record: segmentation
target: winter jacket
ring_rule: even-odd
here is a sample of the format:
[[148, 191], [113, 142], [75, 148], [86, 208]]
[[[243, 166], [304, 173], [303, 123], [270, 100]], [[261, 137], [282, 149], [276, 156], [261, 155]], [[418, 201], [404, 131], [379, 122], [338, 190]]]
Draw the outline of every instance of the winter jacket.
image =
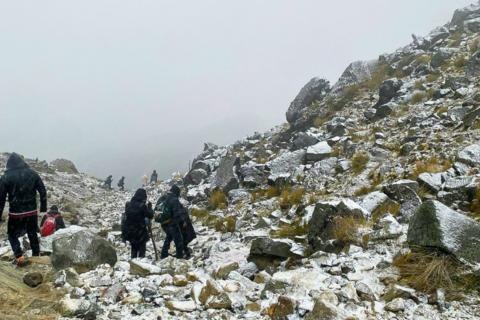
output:
[[178, 195], [171, 192], [165, 196], [161, 197], [157, 203], [156, 208], [159, 208], [162, 202], [164, 202], [166, 207], [168, 207], [172, 215], [172, 223], [181, 224], [186, 221], [187, 217], [188, 217], [188, 213], [186, 209], [181, 203], [179, 200], [179, 195]]
[[145, 218], [152, 219], [153, 217], [153, 211], [151, 203], [147, 203], [147, 195], [145, 189], [138, 189], [130, 202], [127, 203], [124, 218], [122, 222], [122, 237], [125, 241], [129, 241], [131, 243], [141, 243], [146, 242], [150, 239], [145, 220]]
[[36, 194], [39, 193], [40, 197], [40, 212], [47, 212], [47, 193], [42, 180], [38, 174], [28, 166], [22, 158], [18, 154], [14, 153], [8, 159], [5, 173], [0, 182], [0, 220], [8, 197], [9, 205], [9, 219], [19, 219], [37, 214], [37, 203]]

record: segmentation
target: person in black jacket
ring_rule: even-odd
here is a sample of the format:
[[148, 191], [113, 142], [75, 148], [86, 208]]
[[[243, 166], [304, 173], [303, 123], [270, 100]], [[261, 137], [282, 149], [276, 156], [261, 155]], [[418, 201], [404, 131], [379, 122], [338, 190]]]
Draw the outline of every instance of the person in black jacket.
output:
[[42, 180], [38, 174], [27, 165], [20, 155], [12, 153], [7, 161], [5, 173], [0, 182], [0, 221], [8, 196], [9, 208], [9, 216], [7, 230], [8, 238], [16, 259], [17, 265], [23, 265], [25, 260], [21, 246], [18, 238], [27, 233], [32, 251], [32, 256], [39, 256], [40, 252], [40, 247], [37, 233], [38, 229], [37, 192], [40, 194], [40, 212], [47, 212], [47, 193]]
[[157, 170], [153, 170], [153, 171], [152, 175], [151, 173], [150, 184], [156, 184], [158, 179], [158, 175], [156, 171]]
[[40, 228], [42, 228], [44, 224], [48, 217], [48, 216], [55, 217], [55, 231], [58, 231], [59, 229], [66, 228], [64, 221], [57, 206], [53, 205], [49, 210], [43, 217], [40, 224]]
[[145, 189], [141, 188], [136, 191], [136, 192], [131, 201], [126, 204], [125, 216], [122, 222], [122, 239], [131, 243], [131, 259], [139, 257], [141, 258], [145, 257], [146, 249], [146, 245], [150, 238], [147, 227], [153, 217], [153, 210], [151, 202], [147, 202], [147, 193]]
[[109, 175], [106, 179], [104, 183], [104, 187], [110, 190], [112, 188], [111, 186], [113, 179], [112, 175]]
[[125, 178], [123, 175], [120, 180], [118, 182], [117, 186], [118, 186], [120, 191], [124, 191], [125, 183]]
[[[183, 230], [188, 218], [188, 212], [179, 200], [180, 193], [180, 189], [174, 185], [166, 196], [159, 199], [159, 202], [163, 203], [164, 210], [168, 210], [171, 214], [171, 218], [165, 222], [162, 223], [162, 228], [165, 232], [166, 236], [161, 253], [161, 258], [165, 258], [168, 257], [168, 252], [172, 241], [174, 242], [176, 250], [176, 257], [190, 259], [190, 253], [187, 247], [187, 242], [184, 241]], [[156, 207], [161, 206], [158, 202]]]

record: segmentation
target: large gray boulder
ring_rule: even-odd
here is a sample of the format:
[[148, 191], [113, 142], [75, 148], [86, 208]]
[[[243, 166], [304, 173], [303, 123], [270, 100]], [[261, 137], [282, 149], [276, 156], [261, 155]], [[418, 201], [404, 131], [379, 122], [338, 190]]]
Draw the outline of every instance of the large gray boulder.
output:
[[86, 230], [81, 230], [81, 231], [56, 239], [53, 243], [53, 251], [51, 257], [52, 265], [57, 269], [63, 269], [72, 267], [78, 272], [86, 272], [95, 268], [97, 266], [106, 263], [113, 267], [117, 261], [117, 256], [115, 248], [106, 240]]
[[264, 165], [259, 165], [255, 163], [251, 162], [243, 165], [240, 169], [240, 177], [242, 182], [244, 186], [248, 187], [253, 188], [262, 184], [265, 179]]
[[332, 153], [332, 149], [328, 143], [326, 142], [328, 141], [323, 141], [307, 148], [306, 155], [306, 162], [315, 162], [323, 160], [329, 157], [330, 157], [331, 153]]
[[371, 78], [372, 74], [377, 66], [377, 60], [372, 60], [370, 61], [356, 61], [350, 64], [344, 71], [338, 80], [332, 88], [332, 93], [338, 93], [343, 89], [350, 86], [359, 84]]
[[287, 258], [291, 257], [296, 258], [302, 257], [303, 253], [300, 246], [293, 241], [288, 239], [273, 239], [266, 237], [260, 237], [253, 240], [251, 245], [250, 252], [250, 257], [258, 256], [262, 256], [282, 258]]
[[184, 182], [188, 185], [197, 185], [199, 184], [208, 177], [208, 173], [204, 169], [198, 168], [200, 169], [194, 169], [188, 172], [186, 176], [184, 178]]
[[480, 165], [480, 144], [473, 144], [463, 149], [459, 152], [457, 157], [457, 161], [461, 162], [471, 166], [476, 166]]
[[266, 163], [267, 168], [269, 168], [271, 174], [269, 178], [270, 180], [275, 181], [279, 177], [288, 177], [296, 171], [298, 167], [305, 163], [306, 150], [298, 150], [293, 152], [285, 152], [280, 155], [272, 160]]
[[299, 119], [303, 110], [311, 105], [315, 101], [322, 101], [326, 95], [330, 92], [330, 85], [328, 80], [317, 78], [313, 78], [303, 87], [295, 98], [292, 102], [286, 114], [286, 118], [289, 123], [294, 123], [298, 119]]
[[79, 173], [75, 165], [72, 161], [65, 159], [57, 159], [53, 161], [50, 164], [54, 169], [60, 172], [63, 172], [73, 174], [77, 174]]
[[212, 187], [222, 189], [226, 193], [231, 190], [239, 188], [239, 182], [236, 174], [239, 163], [239, 159], [234, 155], [227, 155], [221, 159], [220, 163], [215, 176], [212, 182]]
[[480, 51], [478, 51], [473, 55], [472, 55], [468, 62], [466, 69], [466, 72], [467, 76], [474, 77], [480, 75]]
[[294, 139], [292, 143], [292, 150], [297, 150], [305, 148], [313, 145], [319, 142], [320, 141], [316, 138], [308, 134], [303, 132], [299, 132]]
[[392, 79], [385, 80], [381, 85], [379, 89], [379, 100], [377, 104], [378, 107], [387, 103], [395, 97], [396, 97], [398, 92], [404, 83], [400, 80], [396, 78], [392, 78]]
[[435, 248], [452, 254], [460, 259], [470, 263], [480, 263], [480, 224], [470, 218], [451, 209], [438, 201], [430, 200], [422, 204], [410, 221], [407, 240], [410, 246], [415, 247]]
[[352, 217], [359, 220], [368, 218], [369, 212], [353, 201], [349, 199], [320, 202], [316, 204], [311, 218], [309, 222], [308, 233], [308, 242], [314, 250], [321, 250], [325, 251], [329, 250], [326, 242], [329, 240], [335, 240], [335, 228], [334, 219], [338, 217], [346, 218], [348, 217]]

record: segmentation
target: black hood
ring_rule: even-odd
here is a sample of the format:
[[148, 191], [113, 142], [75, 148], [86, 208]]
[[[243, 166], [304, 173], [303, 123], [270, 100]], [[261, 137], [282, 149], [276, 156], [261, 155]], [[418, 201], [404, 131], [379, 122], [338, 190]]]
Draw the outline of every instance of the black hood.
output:
[[132, 201], [141, 202], [146, 202], [147, 198], [147, 193], [145, 189], [141, 188], [139, 188], [135, 193], [132, 199]]
[[6, 170], [11, 170], [23, 168], [29, 167], [20, 155], [16, 153], [12, 153], [9, 158], [6, 165]]
[[181, 191], [179, 187], [175, 185], [173, 185], [170, 190], [171, 194], [172, 194], [177, 197], [179, 197], [181, 192]]

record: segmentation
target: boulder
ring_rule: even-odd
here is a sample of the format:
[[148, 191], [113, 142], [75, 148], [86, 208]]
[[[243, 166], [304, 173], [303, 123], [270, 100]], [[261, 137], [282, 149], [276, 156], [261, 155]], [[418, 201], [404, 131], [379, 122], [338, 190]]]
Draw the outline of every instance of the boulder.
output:
[[479, 75], [480, 75], [480, 50], [473, 55], [472, 55], [467, 64], [466, 71], [467, 76], [471, 77], [475, 77]]
[[396, 313], [404, 310], [405, 308], [405, 304], [404, 299], [400, 298], [396, 298], [385, 305], [385, 310], [390, 311]]
[[464, 163], [471, 166], [479, 166], [480, 164], [480, 144], [473, 144], [463, 149], [458, 153], [457, 157], [457, 161]]
[[201, 169], [205, 171], [209, 174], [211, 173], [211, 169], [212, 169], [209, 161], [203, 160], [197, 160], [193, 162], [191, 170]]
[[353, 85], [357, 85], [371, 78], [372, 74], [377, 66], [377, 60], [370, 61], [356, 61], [350, 64], [344, 71], [338, 80], [332, 88], [332, 93], [338, 93], [343, 90], [343, 89]]
[[250, 252], [250, 256], [269, 256], [281, 258], [287, 258], [291, 257], [298, 258], [302, 256], [298, 252], [298, 244], [291, 240], [287, 239], [273, 239], [266, 237], [260, 237], [253, 240], [251, 245]]
[[73, 234], [64, 236], [53, 241], [53, 251], [51, 256], [52, 264], [56, 269], [63, 269], [72, 267], [78, 272], [85, 272], [93, 269], [97, 266], [106, 263], [113, 267], [117, 261], [117, 256], [115, 248], [106, 240], [86, 230], [82, 230]]
[[296, 304], [295, 300], [287, 296], [279, 296], [276, 303], [269, 307], [270, 311], [271, 319], [274, 320], [282, 320], [287, 319], [287, 317], [295, 312]]
[[329, 157], [332, 151], [332, 149], [329, 144], [325, 141], [323, 141], [307, 148], [305, 159], [306, 159], [306, 162], [315, 162], [323, 160]]
[[305, 148], [313, 145], [319, 142], [318, 139], [304, 132], [299, 132], [294, 139], [292, 143], [292, 149], [293, 151]]
[[472, 19], [471, 19], [464, 22], [464, 28], [470, 32], [472, 33], [476, 33], [480, 32], [480, 17]]
[[201, 290], [199, 297], [199, 301], [207, 308], [216, 309], [229, 309], [232, 303], [227, 293], [224, 292], [221, 287], [215, 280], [209, 279], [206, 284]]
[[243, 189], [233, 189], [228, 192], [228, 195], [229, 203], [234, 204], [235, 204], [242, 201], [247, 201], [251, 199], [251, 195], [247, 190]]
[[212, 187], [222, 189], [226, 194], [231, 190], [239, 188], [239, 182], [237, 178], [236, 172], [239, 165], [239, 159], [234, 155], [227, 155], [221, 159], [219, 166], [217, 169], [216, 174], [212, 182]]
[[329, 320], [344, 319], [344, 316], [341, 311], [337, 307], [338, 303], [338, 299], [334, 293], [326, 291], [322, 293], [317, 297], [315, 299], [313, 310], [306, 315], [305, 320], [315, 320], [320, 319], [325, 320]]
[[400, 213], [401, 214], [400, 221], [403, 222], [408, 222], [411, 217], [416, 211], [416, 210], [420, 205], [422, 203], [420, 198], [417, 194], [419, 187], [418, 182], [411, 180], [399, 180], [399, 181], [383, 186], [382, 191], [386, 194], [392, 199], [400, 203], [401, 204]]
[[328, 81], [324, 79], [317, 78], [313, 78], [303, 87], [295, 98], [291, 103], [289, 108], [286, 114], [286, 118], [289, 123], [294, 123], [298, 119], [299, 119], [303, 110], [311, 105], [315, 101], [322, 101], [326, 95], [330, 92], [330, 85]]
[[236, 270], [240, 267], [239, 266], [238, 262], [232, 262], [219, 266], [215, 272], [215, 277], [218, 279], [226, 279], [231, 272]]
[[30, 287], [34, 288], [41, 284], [43, 281], [43, 275], [39, 272], [30, 272], [26, 274], [25, 274], [23, 278], [23, 282]]
[[170, 300], [165, 302], [165, 306], [169, 309], [173, 311], [178, 311], [187, 313], [192, 312], [196, 310], [196, 306], [195, 302], [191, 300], [181, 301], [174, 300]]
[[188, 172], [184, 179], [185, 184], [190, 185], [197, 185], [199, 184], [208, 177], [208, 173], [204, 169], [198, 168], [200, 169], [194, 169]]
[[130, 273], [134, 275], [138, 275], [143, 277], [151, 275], [160, 274], [162, 274], [162, 270], [161, 268], [157, 266], [143, 261], [138, 259], [134, 259], [130, 260]]
[[72, 161], [65, 159], [57, 159], [53, 161], [50, 164], [54, 169], [60, 172], [63, 172], [73, 174], [77, 174], [79, 173], [75, 165]]
[[260, 185], [264, 182], [266, 176], [264, 169], [264, 165], [259, 165], [251, 162], [243, 165], [240, 169], [240, 176], [242, 183], [245, 187], [253, 188]]
[[298, 167], [305, 163], [306, 150], [298, 150], [291, 152], [287, 151], [270, 161], [266, 163], [267, 168], [269, 168], [271, 173], [270, 180], [276, 180], [276, 178], [280, 176], [284, 176], [288, 177], [296, 171]]
[[358, 219], [363, 219], [369, 217], [369, 212], [353, 201], [349, 199], [341, 199], [332, 201], [320, 202], [316, 204], [312, 215], [309, 222], [308, 242], [314, 250], [326, 250], [325, 243], [329, 240], [335, 239], [334, 218], [339, 217], [352, 217]]
[[417, 179], [420, 185], [424, 186], [432, 192], [437, 193], [442, 189], [443, 179], [443, 174], [441, 173], [429, 173], [425, 172], [425, 173], [420, 174]]
[[398, 92], [404, 83], [401, 80], [394, 78], [391, 79], [385, 80], [381, 85], [379, 89], [379, 100], [376, 105], [376, 106], [380, 106], [385, 104], [389, 102], [395, 97], [396, 97]]
[[58, 239], [64, 237], [71, 235], [83, 230], [87, 230], [86, 228], [75, 225], [72, 225], [66, 228], [60, 229], [53, 234], [47, 237], [42, 237], [38, 240], [40, 240], [40, 244], [41, 252], [46, 253], [52, 253], [53, 249], [53, 242]]
[[364, 197], [360, 203], [360, 206], [370, 213], [368, 214], [371, 215], [376, 209], [392, 200], [384, 193], [382, 192], [376, 191], [371, 193], [370, 193]]
[[430, 63], [433, 68], [437, 68], [441, 66], [449, 59], [450, 59], [457, 50], [456, 50], [452, 48], [438, 48], [432, 56], [431, 61]]
[[474, 263], [480, 262], [480, 224], [474, 220], [451, 209], [438, 201], [430, 200], [422, 204], [410, 221], [407, 240], [410, 246], [417, 247], [435, 248], [453, 254], [458, 258], [467, 262]]
[[463, 27], [464, 21], [475, 18], [480, 17], [480, 4], [473, 4], [468, 6], [461, 9], [457, 9], [454, 13], [454, 14], [450, 23], [451, 26]]

